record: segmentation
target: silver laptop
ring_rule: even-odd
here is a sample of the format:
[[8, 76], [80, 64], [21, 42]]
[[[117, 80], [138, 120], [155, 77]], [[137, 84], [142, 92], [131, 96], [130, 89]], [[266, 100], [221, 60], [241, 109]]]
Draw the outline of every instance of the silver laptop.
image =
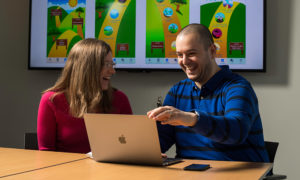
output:
[[182, 161], [181, 159], [175, 158], [162, 158], [156, 123], [154, 120], [150, 119], [145, 115], [131, 115], [109, 114], [94, 114], [88, 113], [84, 115], [84, 119], [92, 152], [93, 159], [100, 162], [126, 163], [129, 164], [154, 165], [158, 166], [174, 164]]

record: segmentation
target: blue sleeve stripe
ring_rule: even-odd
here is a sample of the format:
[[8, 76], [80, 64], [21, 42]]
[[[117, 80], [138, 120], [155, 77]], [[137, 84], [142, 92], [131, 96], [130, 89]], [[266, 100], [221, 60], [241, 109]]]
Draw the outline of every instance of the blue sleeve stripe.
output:
[[243, 127], [241, 123], [241, 120], [238, 118], [236, 118], [239, 124], [240, 134], [240, 136], [236, 144], [240, 144], [242, 141]]
[[223, 116], [224, 115], [224, 111], [221, 111], [217, 112], [207, 112], [208, 115]]
[[247, 91], [251, 92], [252, 91], [248, 86], [240, 85], [234, 85], [232, 86], [227, 89], [227, 92], [232, 89], [235, 88], [242, 88], [247, 89]]
[[184, 128], [176, 127], [175, 129], [176, 133], [179, 132], [184, 133], [186, 133], [199, 134], [191, 128], [186, 128], [188, 127]]
[[[226, 114], [230, 112], [234, 111], [238, 112], [241, 111], [245, 113], [245, 111], [243, 109], [233, 108], [232, 109], [228, 109], [225, 113]], [[248, 112], [246, 112], [247, 114], [247, 115], [251, 120], [252, 115]]]
[[247, 98], [243, 96], [233, 96], [229, 98], [226, 102], [227, 103], [232, 100], [236, 99], [240, 99], [245, 100], [248, 104], [252, 106], [252, 105], [251, 101]]
[[258, 114], [257, 114], [252, 123], [253, 123], [259, 120], [260, 119], [260, 115]]
[[251, 98], [256, 100], [255, 104], [256, 103], [258, 103], [257, 100], [256, 96], [254, 96], [256, 95], [252, 93], [253, 91], [250, 87], [246, 86], [238, 85], [234, 85], [236, 86], [232, 86], [228, 88], [224, 94], [224, 96], [226, 96], [229, 90], [233, 89], [234, 88], [242, 88], [246, 89], [249, 93], [249, 95], [253, 96]]
[[199, 96], [189, 96], [174, 94], [172, 92], [168, 92], [168, 96], [169, 95], [172, 97], [181, 99], [185, 99], [189, 100], [194, 99], [198, 99], [201, 97]]
[[221, 98], [225, 97], [225, 93], [223, 92], [221, 92], [221, 93], [209, 95], [210, 96], [205, 97], [205, 99], [210, 100], [218, 98]]
[[[256, 146], [258, 146], [252, 143], [251, 142], [248, 138], [247, 141], [247, 143], [253, 148], [251, 149], [256, 149]], [[260, 153], [257, 153], [257, 154], [260, 158], [261, 159], [263, 160], [264, 159]], [[266, 149], [265, 145], [264, 148], [265, 149]]]
[[253, 130], [248, 133], [251, 135], [258, 135], [263, 134], [263, 130], [261, 129], [259, 130]]
[[222, 140], [219, 142], [222, 143], [228, 140], [230, 131], [230, 126], [229, 121], [225, 118], [224, 117], [225, 125], [226, 125], [225, 129], [225, 133], [226, 133]]
[[179, 146], [181, 150], [185, 150], [200, 151], [208, 151], [223, 152], [234, 151], [238, 151], [248, 149], [265, 150], [265, 146], [253, 145], [252, 143], [251, 145], [247, 144], [243, 144], [235, 146], [231, 146], [213, 147], [208, 146], [210, 145], [200, 146], [202, 147], [196, 146]]
[[[224, 141], [228, 140], [230, 131], [230, 125], [227, 119], [225, 117], [224, 120], [226, 125], [225, 130], [225, 136], [223, 138], [220, 142], [221, 143], [226, 142]], [[198, 133], [191, 128], [181, 128], [177, 127], [175, 131], [178, 133], [183, 133], [198, 134]], [[261, 129], [259, 130], [253, 130], [248, 133], [251, 135], [258, 135], [263, 134], [263, 130]]]
[[208, 137], [209, 137], [213, 135], [216, 129], [216, 122], [213, 118], [212, 120], [212, 129], [205, 135], [203, 136]]
[[[168, 92], [168, 95], [172, 97], [181, 99], [190, 100], [200, 100], [200, 96], [183, 95], [181, 94], [175, 94], [171, 92]], [[219, 94], [215, 94], [210, 96], [206, 96], [205, 99], [206, 100], [210, 100], [215, 99], [219, 97], [223, 98], [224, 97], [227, 95], [225, 93], [221, 93]], [[248, 104], [252, 105], [251, 101], [246, 97], [242, 96], [234, 96], [230, 98], [226, 101], [228, 102], [235, 99], [240, 99], [244, 100], [248, 102]]]

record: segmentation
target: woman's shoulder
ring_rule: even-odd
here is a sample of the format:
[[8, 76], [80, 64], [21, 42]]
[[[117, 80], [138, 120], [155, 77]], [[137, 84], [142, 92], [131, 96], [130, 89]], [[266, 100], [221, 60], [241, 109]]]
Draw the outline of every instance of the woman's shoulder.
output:
[[113, 107], [115, 108], [114, 113], [121, 114], [132, 114], [132, 111], [129, 100], [127, 96], [124, 92], [120, 91], [121, 90], [114, 89], [113, 96], [114, 96], [113, 99]]
[[123, 92], [121, 90], [115, 89], [113, 91], [113, 96], [116, 97], [126, 97], [127, 99], [127, 95]]
[[66, 99], [64, 93], [58, 93], [54, 91], [48, 91], [44, 93], [43, 93], [41, 101], [47, 101], [51, 102], [55, 104], [57, 103], [61, 104], [61, 103], [65, 104]]
[[50, 98], [56, 93], [52, 91], [48, 91], [42, 94], [42, 96], [41, 100], [47, 101], [45, 100], [50, 100]]
[[129, 102], [129, 99], [125, 93], [120, 90], [116, 89], [114, 89], [113, 94], [113, 102], [118, 103], [125, 102]]

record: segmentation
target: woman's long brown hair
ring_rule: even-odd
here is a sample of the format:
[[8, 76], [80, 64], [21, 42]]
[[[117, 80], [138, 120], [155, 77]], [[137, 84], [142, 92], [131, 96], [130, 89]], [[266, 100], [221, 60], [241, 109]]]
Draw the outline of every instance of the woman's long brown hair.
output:
[[89, 38], [80, 41], [74, 45], [69, 54], [64, 68], [62, 72], [55, 85], [44, 91], [43, 93], [50, 91], [56, 92], [51, 98], [52, 102], [55, 97], [58, 94], [64, 93], [66, 97], [69, 102], [70, 108], [70, 114], [75, 117], [82, 118], [84, 113], [93, 112], [107, 113], [111, 111], [112, 107], [112, 92], [113, 90], [110, 84], [108, 90], [103, 91], [101, 85], [100, 80], [100, 76], [103, 66], [105, 57], [111, 52], [111, 48], [108, 44], [101, 40]]

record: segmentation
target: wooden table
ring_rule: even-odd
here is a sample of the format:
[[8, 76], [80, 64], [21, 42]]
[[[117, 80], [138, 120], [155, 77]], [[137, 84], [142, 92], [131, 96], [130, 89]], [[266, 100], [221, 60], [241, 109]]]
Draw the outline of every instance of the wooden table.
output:
[[[56, 152], [49, 152], [47, 156], [45, 152], [37, 151], [31, 151], [31, 153], [36, 154], [36, 156], [32, 156], [36, 164], [43, 164], [41, 167], [34, 170], [19, 173], [14, 175], [6, 176], [4, 180], [20, 179], [43, 180], [64, 179], [62, 180], [70, 179], [75, 180], [109, 179], [128, 179], [132, 180], [139, 179], [182, 179], [193, 179], [236, 180], [248, 180], [261, 179], [266, 174], [267, 174], [272, 167], [272, 163], [261, 163], [241, 162], [219, 161], [195, 160], [185, 160], [181, 163], [166, 167], [157, 167], [120, 164], [102, 163], [96, 162], [92, 159], [86, 158], [84, 154], [76, 154]], [[184, 171], [183, 167], [193, 163], [209, 164], [213, 167], [205, 171]], [[18, 164], [22, 162], [24, 163], [24, 159], [19, 161], [12, 156], [10, 157], [6, 157], [4, 162], [1, 158], [0, 161], [0, 169], [2, 169], [5, 161], [14, 161], [8, 164]], [[45, 167], [46, 161], [50, 164], [50, 159], [61, 159], [60, 163], [51, 166]], [[20, 150], [20, 155], [27, 153], [27, 150]], [[42, 158], [39, 159], [35, 158], [38, 153]], [[27, 160], [31, 161], [29, 164], [33, 164], [31, 158], [29, 156]], [[0, 171], [2, 176], [3, 171], [1, 170]], [[23, 169], [17, 167], [18, 170]], [[73, 158], [70, 156], [74, 155]]]
[[5, 148], [0, 148], [0, 178], [3, 177], [22, 173], [45, 168], [75, 161], [88, 157], [83, 154], [57, 152], [45, 151], [27, 150], [23, 149]]

